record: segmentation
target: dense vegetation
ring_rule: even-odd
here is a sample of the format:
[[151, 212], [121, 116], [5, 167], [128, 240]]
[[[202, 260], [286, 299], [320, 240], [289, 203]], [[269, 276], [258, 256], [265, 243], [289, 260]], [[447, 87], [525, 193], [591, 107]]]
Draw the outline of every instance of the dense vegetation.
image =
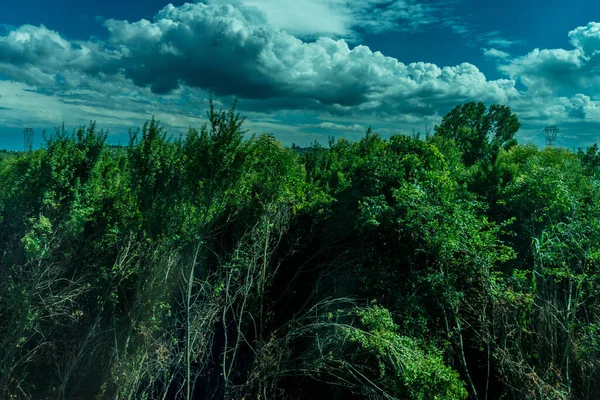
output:
[[0, 157], [0, 397], [26, 399], [202, 399], [207, 398], [248, 399], [396, 399], [593, 399], [600, 393], [600, 155], [596, 146], [578, 152], [516, 144], [514, 138], [520, 123], [507, 107], [469, 103], [452, 110], [426, 139], [397, 135], [385, 140], [370, 129], [358, 143], [342, 139], [299, 151], [284, 147], [270, 135], [246, 137], [239, 114], [215, 110], [210, 103], [209, 123], [180, 140], [172, 140], [155, 119], [131, 134], [128, 147], [108, 147], [105, 134], [93, 124], [70, 133], [58, 128], [41, 150]]

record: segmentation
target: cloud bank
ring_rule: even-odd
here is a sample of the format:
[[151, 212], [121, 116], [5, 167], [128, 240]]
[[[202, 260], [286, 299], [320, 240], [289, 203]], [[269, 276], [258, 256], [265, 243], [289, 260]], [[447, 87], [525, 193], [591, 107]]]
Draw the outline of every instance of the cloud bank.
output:
[[515, 79], [519, 79], [529, 90], [542, 94], [551, 94], [560, 92], [566, 89], [577, 90], [584, 90], [589, 89], [596, 91], [600, 86], [600, 23], [591, 22], [586, 26], [579, 27], [569, 32], [568, 36], [574, 49], [570, 50], [560, 49], [536, 49], [524, 56], [511, 60], [508, 64], [501, 66], [501, 70]]
[[[456, 104], [471, 100], [508, 104], [518, 113], [527, 128], [545, 120], [550, 123], [565, 122], [575, 127], [584, 122], [600, 121], [599, 106], [594, 95], [600, 83], [600, 24], [592, 23], [568, 32], [573, 49], [536, 49], [523, 56], [514, 58], [508, 52], [492, 47], [482, 49], [487, 57], [499, 63], [499, 70], [506, 74], [506, 79], [489, 80], [475, 65], [464, 63], [454, 66], [442, 66], [421, 62], [406, 64], [361, 45], [354, 46], [337, 37], [352, 34], [355, 25], [360, 22], [364, 29], [400, 29], [401, 22], [422, 14], [424, 24], [437, 18], [431, 8], [407, 1], [325, 1], [307, 0], [302, 3], [306, 12], [318, 12], [332, 23], [308, 19], [299, 24], [287, 19], [280, 10], [300, 3], [256, 0], [224, 5], [221, 0], [211, 0], [207, 3], [168, 5], [157, 13], [153, 20], [129, 21], [110, 19], [103, 22], [109, 34], [105, 41], [71, 41], [42, 26], [25, 25], [9, 30], [0, 37], [0, 75], [30, 86], [41, 93], [59, 98], [62, 103], [99, 108], [148, 112], [157, 108], [192, 117], [203, 114], [198, 105], [210, 90], [222, 98], [239, 97], [245, 110], [262, 114], [311, 113], [315, 122], [298, 124], [316, 129], [353, 130], [375, 119], [386, 123], [434, 121]], [[381, 14], [381, 26], [372, 27], [360, 18], [369, 10]], [[486, 40], [489, 45], [508, 47], [494, 32]], [[332, 37], [306, 38], [316, 34], [327, 34]], [[319, 32], [315, 25], [328, 27]], [[517, 91], [517, 82], [525, 88]]]
[[488, 81], [476, 66], [466, 63], [451, 67], [441, 67], [427, 63], [406, 64], [361, 45], [351, 48], [345, 40], [322, 37], [313, 42], [305, 42], [269, 23], [266, 15], [255, 8], [199, 4], [169, 5], [159, 12], [153, 21], [142, 20], [135, 22], [108, 20], [104, 23], [110, 34], [108, 43], [72, 43], [44, 27], [23, 26], [0, 38], [0, 72], [16, 80], [51, 90], [88, 87], [100, 90], [98, 81], [108, 83], [125, 78], [139, 87], [148, 87], [154, 93], [160, 95], [172, 93], [183, 85], [212, 91], [221, 96], [231, 95], [251, 99], [279, 99], [269, 105], [274, 108], [310, 109], [320, 107], [336, 112], [371, 111], [385, 113], [408, 111], [430, 113], [439, 106], [473, 98], [495, 102], [504, 102], [515, 93], [513, 82], [509, 80]]

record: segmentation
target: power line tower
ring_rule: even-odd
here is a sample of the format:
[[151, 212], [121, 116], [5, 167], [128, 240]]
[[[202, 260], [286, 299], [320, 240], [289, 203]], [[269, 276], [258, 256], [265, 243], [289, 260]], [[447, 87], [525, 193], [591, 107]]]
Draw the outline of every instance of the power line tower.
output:
[[32, 128], [24, 128], [23, 135], [24, 133], [24, 150], [27, 151], [31, 151], [32, 149], [33, 142], [34, 132]]
[[546, 127], [543, 131], [545, 135], [546, 143], [547, 146], [554, 146], [556, 142], [556, 138], [558, 133], [559, 133], [559, 128], [556, 126], [548, 126], [550, 127]]

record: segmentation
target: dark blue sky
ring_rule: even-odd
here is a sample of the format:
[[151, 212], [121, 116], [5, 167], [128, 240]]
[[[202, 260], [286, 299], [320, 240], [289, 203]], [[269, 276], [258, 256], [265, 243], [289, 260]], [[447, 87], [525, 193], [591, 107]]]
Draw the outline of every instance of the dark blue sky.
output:
[[523, 54], [534, 48], [569, 48], [569, 39], [566, 33], [578, 26], [586, 25], [590, 20], [590, 16], [597, 16], [600, 20], [600, 3], [588, 0], [575, 0], [571, 1], [559, 0], [521, 0], [491, 1], [471, 0], [457, 3], [454, 13], [461, 18], [470, 32], [463, 36], [450, 33], [447, 27], [437, 25], [412, 33], [384, 33], [367, 37], [363, 43], [375, 50], [379, 50], [406, 63], [422, 61], [432, 62], [438, 65], [454, 65], [464, 62], [474, 63], [491, 78], [500, 77], [495, 68], [495, 63], [486, 60], [481, 50], [482, 44], [480, 40], [482, 34], [489, 32], [498, 31], [500, 37], [523, 41], [514, 45], [511, 49], [517, 55]]
[[600, 45], [600, 2], [585, 0], [549, 0], [486, 2], [473, 0], [403, 1], [320, 0], [208, 0], [200, 5], [174, 1], [169, 9], [165, 1], [4, 0], [0, 6], [0, 142], [0, 147], [21, 147], [19, 132], [25, 123], [40, 130], [65, 121], [69, 127], [95, 119], [115, 131], [114, 140], [123, 139], [117, 134], [153, 115], [164, 113], [163, 120], [172, 131], [184, 131], [186, 126], [201, 122], [208, 91], [214, 92], [225, 108], [235, 96], [240, 99], [240, 109], [249, 116], [250, 129], [272, 132], [286, 142], [306, 142], [332, 135], [358, 137], [365, 126], [373, 125], [384, 134], [433, 126], [454, 105], [471, 99], [509, 104], [524, 122], [520, 139], [540, 144], [540, 132], [545, 124], [561, 124], [563, 145], [588, 145], [598, 140], [597, 127], [600, 123], [600, 103], [597, 97]]
[[[461, 18], [474, 34], [498, 30], [503, 36], [526, 40], [528, 45], [521, 48], [563, 48], [568, 45], [567, 32], [578, 26], [586, 25], [595, 16], [600, 17], [600, 2], [588, 0], [508, 0], [496, 2], [471, 0], [456, 2], [450, 6], [453, 14]], [[146, 0], [142, 1], [94, 0], [4, 0], [1, 6], [0, 23], [15, 26], [26, 24], [41, 24], [70, 38], [85, 40], [93, 36], [106, 37], [107, 31], [95, 18], [97, 17], [136, 21], [143, 18], [152, 19], [159, 9], [170, 3], [178, 7], [186, 1]], [[465, 61], [476, 61], [479, 55], [477, 41], [472, 37], [459, 40], [456, 35], [448, 35], [447, 27], [433, 26], [415, 33], [386, 33], [367, 37], [362, 43], [404, 62], [421, 61], [425, 60], [441, 65], [452, 65]], [[469, 49], [469, 44], [476, 46]]]
[[[169, 3], [161, 0], [128, 1], [106, 0], [54, 0], [50, 1], [38, 0], [3, 0], [2, 5], [2, 11], [0, 19], [0, 23], [16, 26], [27, 24], [37, 25], [43, 24], [50, 29], [58, 31], [70, 38], [84, 40], [92, 36], [106, 36], [106, 29], [96, 21], [96, 17], [123, 19], [134, 21], [144, 18], [152, 19], [156, 12]], [[177, 6], [183, 4], [185, 1], [172, 1], [171, 3]]]
[[[483, 32], [498, 31], [504, 36], [527, 41], [527, 46], [518, 46], [524, 50], [531, 48], [565, 48], [568, 44], [567, 32], [575, 27], [587, 24], [594, 15], [600, 17], [600, 2], [588, 0], [520, 0], [510, 0], [495, 2], [471, 0], [458, 2], [451, 6], [453, 14], [463, 19], [465, 24], [476, 35]], [[43, 25], [72, 39], [86, 40], [93, 36], [105, 37], [108, 33], [96, 17], [136, 21], [143, 18], [152, 20], [157, 11], [169, 3], [180, 7], [185, 1], [146, 0], [142, 1], [94, 0], [4, 0], [1, 6], [0, 23], [12, 26], [27, 24]], [[449, 35], [447, 27], [434, 26], [411, 33], [385, 33], [367, 36], [362, 43], [404, 62], [427, 61], [442, 65], [453, 65], [464, 61], [475, 62], [482, 59], [475, 37], [461, 38], [457, 35]]]

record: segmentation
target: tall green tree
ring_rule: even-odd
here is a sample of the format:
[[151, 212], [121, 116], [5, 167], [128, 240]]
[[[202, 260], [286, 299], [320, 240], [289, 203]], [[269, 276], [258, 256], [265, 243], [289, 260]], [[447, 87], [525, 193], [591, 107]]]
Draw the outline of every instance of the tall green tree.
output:
[[520, 128], [520, 124], [516, 115], [512, 113], [509, 107], [504, 105], [491, 105], [488, 109], [483, 102], [470, 102], [456, 107], [443, 117], [441, 124], [435, 127], [435, 135], [454, 140], [463, 153], [463, 161], [468, 167], [483, 159], [488, 159], [493, 165], [498, 157], [500, 149], [508, 149], [517, 144], [515, 135]]

